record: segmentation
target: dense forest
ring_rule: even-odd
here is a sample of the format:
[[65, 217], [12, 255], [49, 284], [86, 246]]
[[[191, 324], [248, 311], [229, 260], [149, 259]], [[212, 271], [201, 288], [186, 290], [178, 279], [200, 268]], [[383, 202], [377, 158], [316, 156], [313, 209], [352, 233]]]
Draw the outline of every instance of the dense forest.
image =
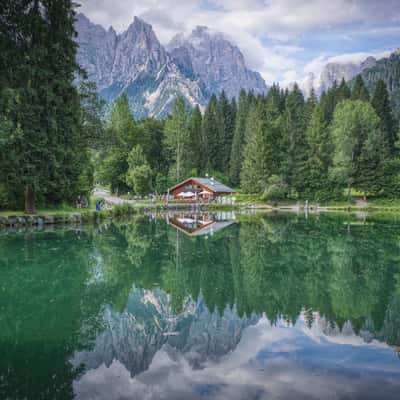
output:
[[306, 100], [296, 84], [289, 90], [273, 85], [265, 96], [241, 91], [237, 99], [228, 99], [223, 91], [219, 96], [212, 95], [205, 109], [190, 106], [177, 97], [172, 112], [162, 121], [150, 117], [135, 121], [127, 97], [123, 95], [108, 106], [97, 97], [95, 86], [85, 79], [85, 74], [76, 63], [76, 33], [74, 29], [75, 10], [73, 2], [64, 0], [26, 1], [6, 1], [0, 16], [0, 209], [24, 208], [28, 212], [33, 212], [36, 204], [40, 206], [72, 203], [78, 194], [89, 195], [95, 181], [108, 186], [116, 193], [162, 193], [171, 185], [189, 176], [203, 176], [207, 174], [245, 193], [254, 193], [266, 200], [303, 199], [322, 201], [350, 196], [354, 192], [371, 196], [394, 198], [400, 196], [399, 151], [397, 144], [398, 123], [395, 119], [386, 83], [380, 79], [370, 91], [360, 74], [353, 82], [336, 84], [318, 98], [313, 94]]
[[97, 154], [97, 180], [110, 185], [114, 192], [131, 191], [140, 194], [152, 191], [163, 192], [167, 187], [189, 176], [210, 174], [244, 192], [258, 194], [267, 200], [298, 199], [326, 200], [348, 196], [354, 191], [371, 196], [397, 197], [400, 191], [398, 170], [397, 123], [394, 118], [386, 85], [382, 80], [377, 82], [372, 93], [368, 91], [361, 76], [357, 76], [351, 88], [345, 81], [335, 85], [319, 98], [313, 94], [306, 100], [296, 84], [292, 90], [284, 90], [275, 85], [264, 96], [241, 92], [238, 99], [228, 100], [223, 92], [219, 97], [213, 95], [203, 113], [198, 106], [190, 109], [180, 97], [176, 101], [172, 112], [163, 122], [148, 118], [135, 122], [129, 108], [128, 100], [124, 95], [113, 103], [105, 129], [105, 146]]
[[98, 121], [96, 113], [96, 96], [92, 85], [84, 80], [84, 74], [76, 63], [76, 48], [74, 24], [75, 17], [74, 2], [67, 0], [26, 1], [22, 0], [3, 1], [0, 14], [0, 208], [10, 209], [23, 208], [25, 200], [25, 210], [30, 213], [34, 212], [35, 204], [40, 206], [74, 202], [78, 193], [90, 191], [93, 185], [93, 173], [90, 150]]

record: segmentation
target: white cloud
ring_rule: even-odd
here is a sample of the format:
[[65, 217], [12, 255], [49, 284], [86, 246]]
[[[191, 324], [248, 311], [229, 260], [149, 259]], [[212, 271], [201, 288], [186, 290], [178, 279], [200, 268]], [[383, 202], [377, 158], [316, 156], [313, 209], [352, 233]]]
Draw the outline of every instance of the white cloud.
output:
[[[400, 369], [393, 350], [385, 344], [375, 341], [367, 343], [351, 331], [347, 335], [337, 331], [332, 335], [325, 334], [322, 329], [330, 324], [325, 320], [321, 321], [316, 313], [317, 320], [311, 329], [306, 327], [303, 315], [294, 326], [288, 326], [282, 321], [276, 325], [271, 325], [267, 319], [263, 318], [255, 325], [245, 329], [241, 340], [235, 350], [216, 360], [209, 360], [200, 369], [192, 368], [182, 354], [169, 346], [165, 346], [157, 352], [147, 370], [133, 377], [119, 361], [114, 360], [108, 368], [103, 364], [96, 369], [87, 371], [74, 382], [73, 388], [77, 400], [96, 399], [100, 400], [117, 399], [194, 399], [205, 398], [218, 400], [227, 399], [237, 400], [248, 398], [276, 399], [289, 398], [343, 398], [347, 397], [364, 398], [367, 393], [374, 393], [384, 385], [387, 398], [397, 398], [399, 385], [396, 378], [400, 373]], [[324, 352], [324, 349], [332, 349], [334, 345], [335, 351]], [[385, 379], [385, 373], [393, 377]], [[343, 349], [347, 355], [343, 359]]]

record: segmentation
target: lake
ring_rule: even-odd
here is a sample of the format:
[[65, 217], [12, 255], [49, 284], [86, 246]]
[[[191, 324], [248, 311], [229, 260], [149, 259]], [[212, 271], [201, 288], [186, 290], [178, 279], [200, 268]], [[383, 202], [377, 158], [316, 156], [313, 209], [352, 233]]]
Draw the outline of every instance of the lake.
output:
[[327, 214], [315, 216], [276, 214], [250, 215], [189, 213], [159, 216], [141, 215], [128, 220], [97, 226], [68, 227], [37, 231], [0, 231], [0, 399], [186, 399], [399, 399], [400, 389], [400, 221], [393, 219]]

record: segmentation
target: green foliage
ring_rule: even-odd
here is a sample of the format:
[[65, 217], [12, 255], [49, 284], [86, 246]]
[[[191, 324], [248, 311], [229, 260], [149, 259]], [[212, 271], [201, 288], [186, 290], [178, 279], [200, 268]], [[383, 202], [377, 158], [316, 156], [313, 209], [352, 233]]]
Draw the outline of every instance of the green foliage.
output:
[[370, 98], [369, 92], [366, 86], [362, 77], [360, 74], [356, 76], [351, 93], [351, 100], [359, 100], [367, 102], [371, 99]]
[[267, 144], [265, 138], [265, 129], [266, 119], [265, 110], [262, 103], [260, 103], [251, 109], [246, 123], [245, 142], [243, 153], [243, 160], [240, 178], [241, 180], [241, 186], [244, 191], [248, 193], [261, 193], [265, 187], [265, 182], [268, 173], [266, 161], [265, 157]]
[[359, 100], [355, 101], [346, 100], [338, 104], [336, 108], [332, 125], [332, 133], [335, 146], [335, 152], [333, 161], [334, 165], [333, 173], [339, 183], [343, 188], [347, 187], [349, 196], [353, 187], [362, 191], [373, 194], [379, 193], [382, 187], [383, 171], [383, 164], [385, 153], [385, 147], [382, 133], [379, 128], [379, 119], [374, 110], [370, 104]]
[[208, 104], [205, 110], [203, 118], [203, 130], [205, 165], [206, 170], [211, 170], [219, 168], [219, 160], [221, 156], [219, 152], [220, 147], [219, 144], [219, 125], [218, 100], [216, 96], [212, 95]]
[[126, 177], [126, 181], [129, 186], [133, 188], [133, 192], [136, 194], [147, 194], [151, 191], [152, 185], [151, 183], [152, 179], [152, 171], [145, 157], [142, 147], [140, 145], [136, 145], [131, 151], [128, 156], [128, 162], [129, 168]]
[[392, 112], [390, 104], [389, 94], [385, 82], [382, 80], [378, 80], [375, 87], [371, 101], [372, 106], [374, 107], [375, 111], [380, 119], [380, 128], [384, 136], [385, 141], [388, 148], [389, 153], [393, 156], [396, 151], [396, 147], [395, 149], [397, 139], [396, 130], [396, 126], [394, 118]]
[[242, 165], [242, 153], [244, 141], [244, 134], [246, 127], [246, 122], [248, 114], [249, 102], [246, 94], [244, 90], [242, 90], [239, 95], [237, 110], [235, 118], [235, 126], [233, 136], [232, 146], [230, 155], [229, 174], [231, 183], [235, 186], [239, 184], [240, 180], [240, 173]]
[[276, 175], [271, 175], [267, 181], [265, 190], [262, 195], [262, 200], [273, 201], [281, 200], [285, 199], [288, 193], [288, 189], [284, 182], [283, 182], [282, 178]]
[[0, 116], [1, 137], [0, 142], [0, 160], [1, 176], [5, 178], [6, 186], [11, 190], [9, 198], [15, 200], [16, 205], [20, 205], [23, 201], [25, 191], [25, 203], [27, 212], [33, 212], [35, 208], [35, 200], [39, 205], [72, 202], [80, 192], [79, 181], [82, 171], [90, 161], [87, 150], [88, 136], [84, 126], [87, 121], [84, 101], [73, 82], [79, 70], [75, 60], [76, 50], [74, 23], [74, 4], [70, 1], [41, 1], [29, 2], [17, 0], [8, 5], [7, 13], [2, 14], [0, 49]]
[[165, 123], [164, 143], [167, 161], [170, 167], [169, 170], [170, 175], [174, 177], [176, 183], [187, 177], [186, 176], [188, 168], [190, 153], [188, 147], [189, 139], [188, 116], [184, 99], [182, 97], [178, 97], [174, 104], [172, 114], [167, 119]]

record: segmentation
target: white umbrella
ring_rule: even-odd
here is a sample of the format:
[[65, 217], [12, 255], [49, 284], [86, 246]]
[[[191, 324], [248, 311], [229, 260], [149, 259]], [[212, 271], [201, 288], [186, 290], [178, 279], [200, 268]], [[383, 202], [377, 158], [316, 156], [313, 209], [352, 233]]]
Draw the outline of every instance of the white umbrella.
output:
[[198, 194], [203, 195], [210, 195], [213, 193], [203, 190], [205, 191], [203, 191]]
[[195, 194], [193, 192], [182, 192], [180, 193], [176, 196], [183, 197], [188, 197], [186, 198], [193, 197]]

